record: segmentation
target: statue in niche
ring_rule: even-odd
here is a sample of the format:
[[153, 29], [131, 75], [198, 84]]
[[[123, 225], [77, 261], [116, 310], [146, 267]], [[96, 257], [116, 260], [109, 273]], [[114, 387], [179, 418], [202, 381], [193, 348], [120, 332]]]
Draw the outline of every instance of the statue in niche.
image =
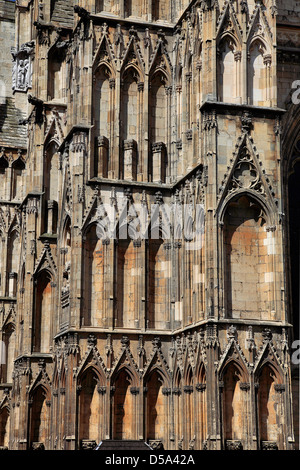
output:
[[11, 52], [13, 57], [12, 78], [12, 89], [18, 91], [27, 91], [31, 86], [32, 77], [31, 76], [31, 58], [34, 52], [34, 46], [33, 41], [29, 43], [23, 44], [19, 50], [12, 48]]
[[19, 89], [24, 89], [26, 85], [26, 81], [28, 84], [28, 77], [29, 61], [28, 59], [24, 59], [19, 61], [18, 72], [18, 78], [17, 85]]

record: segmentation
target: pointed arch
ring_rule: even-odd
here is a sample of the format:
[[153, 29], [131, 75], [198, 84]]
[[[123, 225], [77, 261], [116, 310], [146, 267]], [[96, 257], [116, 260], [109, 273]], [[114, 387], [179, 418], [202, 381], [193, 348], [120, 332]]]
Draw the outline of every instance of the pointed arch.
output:
[[117, 303], [117, 310], [116, 314], [117, 326], [125, 328], [135, 328], [136, 323], [135, 322], [138, 318], [138, 312], [136, 311], [135, 298], [138, 279], [136, 267], [139, 247], [135, 244], [133, 240], [128, 237], [123, 239], [121, 238], [115, 243], [116, 261], [115, 292]]
[[255, 38], [249, 43], [248, 56], [248, 102], [250, 105], [261, 106], [267, 105], [267, 101], [268, 97], [267, 88], [270, 84], [267, 67], [271, 62], [271, 56], [267, 54], [266, 44], [260, 38]]
[[147, 299], [148, 297], [147, 327], [150, 329], [162, 329], [166, 328], [166, 324], [169, 320], [167, 314], [168, 310], [166, 307], [166, 302], [168, 295], [168, 285], [167, 281], [168, 277], [167, 266], [167, 252], [164, 246], [163, 238], [155, 239], [151, 237], [148, 244], [148, 288], [148, 292]]
[[160, 347], [158, 347], [158, 348], [154, 350], [150, 359], [144, 370], [144, 377], [147, 378], [149, 374], [150, 375], [153, 370], [158, 369], [164, 380], [164, 386], [168, 388], [170, 388], [171, 387], [172, 379], [171, 380], [172, 375], [167, 363], [167, 362], [162, 352]]
[[138, 85], [141, 81], [140, 71], [139, 71], [138, 67], [132, 64], [124, 66], [122, 73], [122, 98], [121, 102], [122, 138], [123, 141], [129, 140], [133, 140], [138, 141]]
[[248, 410], [247, 405], [248, 401], [244, 391], [243, 390], [243, 384], [246, 384], [245, 390], [248, 390], [249, 384], [249, 377], [246, 383], [245, 380], [245, 372], [243, 366], [237, 361], [233, 359], [229, 359], [225, 364], [220, 376], [222, 379], [222, 401], [223, 442], [226, 449], [227, 447], [227, 442], [232, 440], [236, 441], [240, 441], [242, 446], [247, 436], [247, 423], [246, 418]]
[[66, 74], [66, 66], [65, 61], [66, 55], [66, 51], [64, 47], [60, 48], [56, 47], [56, 42], [49, 50], [47, 60], [48, 58], [48, 76], [47, 85], [48, 101], [53, 100], [61, 102], [64, 102], [66, 95], [66, 85], [67, 81]]
[[94, 121], [96, 136], [104, 136], [108, 139], [110, 139], [109, 119], [111, 110], [110, 107], [110, 81], [113, 77], [112, 71], [109, 65], [105, 63], [100, 63], [95, 72], [94, 99]]
[[17, 291], [17, 286], [19, 270], [20, 254], [20, 235], [19, 228], [13, 223], [10, 229], [8, 234], [7, 251], [7, 264], [6, 271], [7, 275], [6, 280], [6, 295], [9, 297], [16, 297]]
[[53, 330], [53, 326], [54, 319], [53, 315], [55, 302], [55, 284], [53, 281], [53, 274], [47, 269], [43, 269], [37, 273], [34, 278], [35, 285], [34, 294], [34, 304], [33, 327], [33, 348], [34, 352], [49, 353], [52, 346]]
[[12, 200], [21, 200], [25, 195], [23, 190], [25, 181], [24, 180], [24, 176], [25, 172], [24, 171], [26, 167], [24, 159], [20, 156], [12, 163], [12, 187], [11, 196]]
[[[91, 174], [97, 177], [102, 177], [107, 178], [109, 169], [109, 164], [111, 151], [113, 144], [113, 139], [115, 103], [115, 80], [113, 71], [109, 61], [107, 60], [105, 55], [105, 61], [101, 60], [94, 74], [93, 100], [94, 104], [93, 109], [94, 135], [95, 143], [95, 156], [93, 166], [91, 169]], [[102, 44], [105, 45], [106, 38], [104, 37]], [[105, 49], [105, 53], [107, 54], [107, 49]]]
[[249, 382], [249, 374], [247, 368], [239, 354], [238, 350], [236, 350], [236, 346], [233, 342], [229, 352], [228, 350], [228, 355], [225, 359], [220, 368], [219, 373], [219, 377], [220, 381], [224, 381], [225, 374], [228, 368], [231, 367], [236, 371], [236, 374], [242, 382]]
[[31, 406], [30, 408], [29, 443], [31, 449], [37, 446], [47, 449], [48, 447], [48, 441], [50, 436], [49, 431], [50, 433], [50, 389], [45, 385], [41, 384], [32, 390], [30, 397], [30, 402]]
[[235, 103], [240, 101], [240, 65], [241, 53], [238, 47], [238, 43], [235, 37], [228, 32], [220, 37], [218, 44], [218, 97], [219, 101], [230, 103]]
[[262, 207], [251, 195], [243, 193], [230, 200], [225, 213], [223, 230], [224, 264], [224, 291], [226, 295], [223, 301], [227, 318], [245, 318], [249, 319], [266, 318], [272, 309], [272, 273], [272, 268], [267, 241], [274, 235], [267, 231], [266, 218]]
[[283, 367], [281, 363], [277, 353], [272, 342], [268, 341], [264, 345], [262, 349], [255, 365], [254, 371], [256, 379], [258, 379], [264, 366], [268, 366], [271, 370], [276, 384], [284, 384], [284, 375]]
[[169, 101], [167, 93], [167, 88], [168, 78], [165, 70], [157, 68], [150, 78], [150, 82], [151, 86], [149, 96], [149, 133], [150, 143], [152, 147], [152, 180], [156, 182], [165, 182], [166, 170], [168, 163], [168, 152], [167, 154], [169, 135], [168, 131], [169, 113]]
[[128, 180], [133, 181], [137, 179], [137, 172], [141, 150], [141, 138], [142, 120], [143, 112], [142, 114], [143, 97], [142, 99], [143, 85], [142, 74], [138, 66], [136, 58], [137, 55], [133, 48], [127, 54], [127, 61], [122, 71], [122, 79], [121, 84], [122, 88], [121, 103], [121, 143], [123, 154], [120, 170], [122, 178]]

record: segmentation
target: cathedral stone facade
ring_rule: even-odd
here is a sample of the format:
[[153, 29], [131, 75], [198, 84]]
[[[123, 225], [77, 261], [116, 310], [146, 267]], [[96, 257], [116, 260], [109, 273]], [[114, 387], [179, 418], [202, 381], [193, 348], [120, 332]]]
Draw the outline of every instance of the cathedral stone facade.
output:
[[[0, 335], [2, 356], [0, 370], [0, 447], [15, 450], [43, 449], [64, 450], [91, 449], [104, 440], [144, 441], [154, 449], [180, 450], [263, 449], [291, 450], [298, 447], [298, 367], [292, 359], [294, 342], [299, 339], [300, 117], [300, 12], [298, 2], [291, 0], [19, 0], [0, 0], [0, 176]], [[114, 230], [107, 230], [112, 217]]]

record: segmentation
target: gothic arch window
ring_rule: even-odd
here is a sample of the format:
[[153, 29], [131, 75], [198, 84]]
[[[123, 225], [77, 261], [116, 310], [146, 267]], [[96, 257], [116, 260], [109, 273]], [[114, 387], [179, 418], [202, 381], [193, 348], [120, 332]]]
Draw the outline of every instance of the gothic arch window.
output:
[[35, 280], [35, 293], [34, 318], [33, 333], [34, 331], [33, 340], [33, 348], [34, 352], [49, 353], [52, 339], [52, 314], [54, 305], [53, 304], [53, 288], [54, 288], [51, 274], [47, 271], [43, 270], [38, 275]]
[[164, 244], [162, 239], [149, 239], [149, 259], [148, 304], [147, 327], [150, 329], [165, 329], [166, 327], [167, 318], [166, 313], [168, 309], [166, 308], [167, 286], [168, 272], [166, 272], [167, 268]]
[[96, 225], [94, 223], [89, 229], [85, 235], [83, 259], [84, 259], [84, 267], [83, 278], [84, 288], [83, 292], [84, 300], [84, 310], [85, 314], [84, 321], [84, 326], [103, 326], [103, 294], [105, 289], [104, 282], [104, 253], [102, 241], [97, 235]]
[[258, 40], [253, 42], [249, 48], [248, 59], [248, 98], [249, 104], [259, 106], [267, 105], [267, 100], [270, 99], [270, 90], [271, 86], [270, 77], [270, 72], [269, 67], [271, 63], [271, 57], [266, 52], [266, 47]]
[[284, 416], [284, 393], [280, 393], [280, 384], [276, 373], [271, 366], [266, 363], [261, 369], [258, 380], [257, 406], [258, 410], [259, 432], [260, 444], [262, 448], [264, 442], [270, 442], [282, 444], [282, 427], [280, 417]]
[[10, 414], [9, 410], [7, 406], [4, 406], [4, 407], [0, 409], [0, 447], [7, 448], [8, 448], [9, 444], [9, 434], [10, 418]]
[[135, 303], [136, 296], [137, 276], [133, 273], [136, 271], [137, 249], [134, 245], [133, 241], [129, 239], [119, 239], [116, 245], [116, 255], [117, 268], [115, 288], [117, 303], [117, 316], [116, 320], [117, 326], [127, 328], [135, 328], [136, 326], [135, 320], [137, 319], [136, 302]]
[[170, 17], [171, 13], [169, 10], [170, 6], [168, 0], [152, 0], [152, 21], [170, 21]]
[[48, 100], [59, 101], [64, 101], [66, 94], [66, 88], [65, 65], [64, 61], [65, 59], [65, 53], [62, 48], [62, 50], [55, 49], [49, 54], [48, 61]]
[[155, 182], [165, 182], [167, 159], [168, 133], [167, 129], [168, 127], [168, 102], [166, 86], [167, 82], [166, 76], [161, 72], [159, 71], [152, 76], [149, 98], [150, 99], [149, 110], [149, 122], [150, 130], [149, 128], [150, 141], [152, 148], [152, 180]]
[[[228, 318], [263, 319], [270, 318], [270, 313], [274, 307], [272, 307], [272, 270], [270, 253], [273, 236], [272, 232], [267, 232], [266, 217], [259, 203], [246, 194], [235, 198], [228, 204], [224, 219], [223, 237], [224, 245], [224, 273], [225, 311]], [[248, 168], [240, 167], [240, 171], [246, 176]]]
[[30, 397], [31, 406], [30, 415], [30, 446], [33, 450], [35, 447], [42, 448], [40, 447], [47, 449], [47, 444], [49, 433], [50, 408], [48, 405], [48, 391], [42, 386], [38, 386], [33, 392]]
[[165, 432], [165, 406], [163, 392], [162, 394], [163, 379], [160, 373], [156, 370], [150, 374], [146, 384], [147, 390], [147, 441], [156, 440], [163, 441]]
[[4, 348], [5, 362], [1, 367], [1, 383], [12, 383], [12, 377], [14, 361], [15, 353], [16, 339], [15, 326], [13, 323], [9, 323], [3, 330], [2, 335], [2, 340], [4, 344]]
[[225, 446], [227, 446], [229, 441], [234, 440], [242, 442], [245, 430], [243, 428], [244, 421], [243, 416], [246, 411], [245, 402], [243, 396], [243, 392], [240, 387], [242, 380], [242, 376], [241, 372], [234, 362], [230, 362], [225, 368], [223, 375], [223, 384], [224, 386], [222, 394], [223, 427]]
[[19, 232], [13, 229], [10, 233], [8, 239], [7, 265], [7, 271], [6, 288], [7, 296], [12, 297], [16, 297], [17, 291], [17, 284], [19, 268], [19, 264], [20, 244]]
[[121, 136], [123, 148], [123, 161], [121, 167], [121, 172], [123, 176], [123, 179], [136, 180], [137, 176], [137, 169], [139, 152], [140, 120], [141, 116], [140, 111], [141, 107], [140, 96], [138, 89], [138, 84], [140, 81], [140, 75], [134, 67], [129, 67], [124, 73], [122, 79], [121, 115]]
[[55, 234], [57, 230], [58, 204], [59, 198], [60, 160], [58, 152], [58, 143], [55, 141], [51, 141], [47, 147], [45, 153], [45, 160], [43, 182], [44, 189], [45, 215], [45, 233]]
[[239, 65], [239, 55], [237, 51], [237, 47], [235, 41], [231, 37], [225, 36], [220, 42], [218, 52], [219, 52], [218, 63], [218, 97], [219, 101], [230, 103], [235, 103], [240, 95], [239, 90], [239, 80], [240, 74]]
[[123, 84], [122, 101], [122, 120], [123, 140], [128, 140], [133, 139], [137, 142], [138, 128], [138, 90], [137, 86], [139, 79], [139, 75], [134, 68], [129, 68], [123, 75], [123, 79], [122, 86]]
[[150, 99], [150, 139], [153, 144], [157, 142], [163, 142], [166, 146], [167, 142], [167, 100], [166, 87], [167, 81], [165, 75], [159, 72], [153, 75], [151, 80]]
[[96, 154], [94, 171], [96, 176], [106, 178], [108, 174], [108, 169], [111, 140], [111, 135], [113, 127], [114, 91], [114, 81], [111, 72], [107, 66], [103, 65], [98, 70], [95, 75], [94, 98], [94, 114], [95, 136], [95, 150]]
[[114, 381], [113, 414], [113, 439], [118, 440], [134, 440], [135, 436], [134, 424], [136, 417], [134, 403], [136, 397], [133, 393], [132, 387], [134, 383], [132, 376], [124, 367], [117, 375]]
[[11, 198], [20, 200], [24, 195], [23, 186], [24, 182], [24, 178], [25, 162], [20, 158], [19, 158], [13, 162], [12, 167], [12, 194]]
[[0, 175], [2, 183], [0, 189], [0, 199], [4, 200], [7, 198], [6, 191], [6, 184], [7, 170], [9, 166], [9, 164], [7, 160], [4, 156], [4, 155], [0, 157]]
[[58, 202], [58, 175], [59, 165], [58, 144], [56, 141], [52, 141], [47, 147], [45, 154], [46, 163], [44, 173], [44, 189], [47, 200], [53, 200]]
[[105, 411], [103, 394], [101, 394], [101, 385], [103, 388], [103, 384], [98, 375], [93, 368], [88, 368], [79, 380], [79, 440], [81, 445], [83, 440], [100, 442], [104, 435], [103, 430]]
[[109, 139], [110, 137], [109, 119], [110, 113], [110, 89], [109, 80], [111, 79], [111, 75], [110, 71], [106, 66], [102, 66], [97, 72], [95, 76], [95, 85], [94, 89], [95, 93], [95, 115], [94, 120], [95, 122], [96, 136], [103, 136]]

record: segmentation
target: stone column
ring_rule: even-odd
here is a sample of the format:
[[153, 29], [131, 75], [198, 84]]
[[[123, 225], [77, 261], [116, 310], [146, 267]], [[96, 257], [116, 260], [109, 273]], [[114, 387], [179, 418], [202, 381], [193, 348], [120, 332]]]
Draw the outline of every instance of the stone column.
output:
[[55, 234], [57, 231], [57, 224], [58, 206], [57, 202], [54, 200], [48, 200], [47, 203], [47, 215], [48, 219], [47, 228], [47, 233], [51, 234]]
[[108, 174], [108, 168], [109, 146], [109, 140], [104, 136], [99, 136], [101, 137], [97, 137], [96, 141], [97, 157], [97, 174], [96, 176], [100, 178], [107, 178]]
[[130, 181], [135, 181], [137, 178], [137, 145], [136, 141], [132, 139], [133, 140], [125, 140], [123, 145], [124, 153], [124, 167], [123, 171], [124, 179]]
[[153, 182], [162, 183], [164, 182], [165, 176], [165, 144], [162, 142], [158, 142], [153, 144], [152, 145], [152, 176]]
[[10, 272], [8, 275], [9, 280], [8, 285], [8, 293], [9, 297], [16, 297], [17, 289], [17, 273], [13, 272]]
[[236, 68], [236, 103], [241, 104], [242, 104], [241, 82], [241, 63], [242, 55], [241, 51], [237, 51], [234, 53], [234, 57]]

